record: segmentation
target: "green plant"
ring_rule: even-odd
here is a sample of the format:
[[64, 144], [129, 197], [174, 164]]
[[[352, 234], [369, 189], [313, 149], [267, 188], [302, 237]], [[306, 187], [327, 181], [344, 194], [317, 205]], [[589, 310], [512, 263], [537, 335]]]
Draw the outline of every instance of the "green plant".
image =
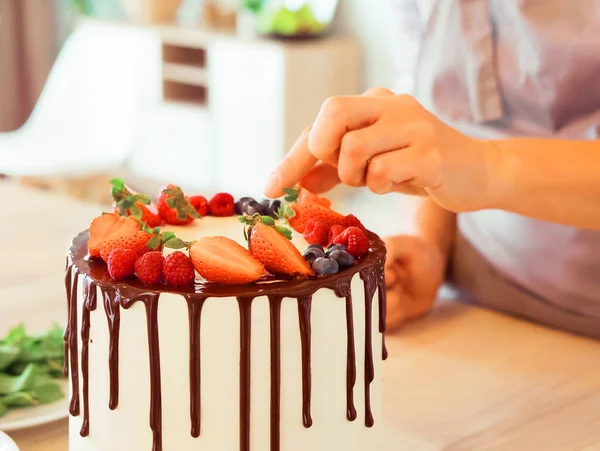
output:
[[253, 13], [257, 13], [261, 11], [265, 3], [265, 0], [242, 0], [242, 6], [243, 8], [253, 12]]

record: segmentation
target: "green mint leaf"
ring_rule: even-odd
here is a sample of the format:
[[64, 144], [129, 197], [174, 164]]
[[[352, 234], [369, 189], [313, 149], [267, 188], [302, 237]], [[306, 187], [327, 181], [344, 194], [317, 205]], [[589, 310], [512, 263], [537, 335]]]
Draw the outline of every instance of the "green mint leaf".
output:
[[180, 249], [187, 248], [189, 247], [189, 243], [187, 243], [179, 238], [173, 238], [171, 239], [170, 239], [164, 243], [164, 246], [171, 249]]
[[285, 195], [284, 199], [288, 202], [294, 202], [298, 199], [299, 190], [295, 188], [283, 188], [283, 191]]
[[8, 407], [26, 407], [31, 406], [37, 404], [35, 400], [32, 395], [26, 392], [16, 392], [4, 396], [2, 400], [4, 404]]
[[287, 238], [287, 239], [291, 240], [292, 238], [292, 234], [291, 230], [285, 227], [278, 225], [274, 227], [277, 228], [275, 229]]
[[162, 242], [162, 239], [160, 235], [155, 235], [148, 241], [146, 245], [148, 249], [154, 250], [158, 249]]
[[14, 362], [16, 361], [20, 353], [19, 347], [11, 345], [5, 344], [0, 344], [0, 371], [4, 371], [7, 368]]

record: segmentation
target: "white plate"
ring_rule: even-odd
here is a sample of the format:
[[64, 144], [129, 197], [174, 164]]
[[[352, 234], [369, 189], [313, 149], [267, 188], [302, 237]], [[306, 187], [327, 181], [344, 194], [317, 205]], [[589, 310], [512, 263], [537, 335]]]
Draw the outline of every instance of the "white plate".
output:
[[[48, 404], [39, 406], [16, 409], [12, 409], [4, 416], [0, 420], [0, 431], [8, 431], [22, 429], [52, 422], [61, 419], [66, 418], [68, 414], [69, 398], [68, 400], [68, 380], [61, 381], [63, 391], [67, 396], [61, 400]], [[5, 450], [1, 447], [3, 446], [2, 437], [0, 434], [0, 451], [13, 451], [18, 451], [18, 448], [13, 449], [9, 447]]]
[[19, 451], [19, 449], [12, 439], [5, 434], [1, 431], [0, 432], [0, 451]]

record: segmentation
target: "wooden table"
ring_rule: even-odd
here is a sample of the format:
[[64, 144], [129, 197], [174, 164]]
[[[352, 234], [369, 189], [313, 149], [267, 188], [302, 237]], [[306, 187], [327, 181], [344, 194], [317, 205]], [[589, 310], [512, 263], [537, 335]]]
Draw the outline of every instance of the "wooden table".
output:
[[[428, 318], [407, 325], [388, 339], [390, 358], [384, 366], [387, 420], [392, 430], [394, 450], [429, 451], [495, 450], [520, 451], [585, 451], [600, 450], [600, 343], [571, 336], [456, 302], [443, 302]], [[101, 210], [97, 207], [0, 183], [0, 197], [3, 201], [0, 234], [3, 238], [0, 277], [0, 331], [8, 327], [10, 321], [27, 318], [36, 327], [44, 327], [53, 319], [64, 320], [63, 268], [67, 242]], [[36, 428], [10, 433], [23, 451], [67, 451], [67, 421], [61, 421]]]

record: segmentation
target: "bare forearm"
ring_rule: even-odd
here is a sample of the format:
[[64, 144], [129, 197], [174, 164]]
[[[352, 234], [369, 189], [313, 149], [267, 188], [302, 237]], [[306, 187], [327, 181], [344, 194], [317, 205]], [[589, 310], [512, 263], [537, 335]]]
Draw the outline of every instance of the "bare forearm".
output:
[[416, 233], [423, 238], [437, 247], [446, 259], [449, 255], [456, 230], [456, 214], [444, 209], [428, 198], [422, 198], [418, 206], [415, 217], [415, 221]]
[[577, 141], [530, 139], [525, 138], [494, 141], [490, 142], [496, 170], [492, 182], [495, 186], [493, 198], [490, 202], [490, 208], [497, 208], [542, 220], [585, 228], [600, 230], [600, 141]]

